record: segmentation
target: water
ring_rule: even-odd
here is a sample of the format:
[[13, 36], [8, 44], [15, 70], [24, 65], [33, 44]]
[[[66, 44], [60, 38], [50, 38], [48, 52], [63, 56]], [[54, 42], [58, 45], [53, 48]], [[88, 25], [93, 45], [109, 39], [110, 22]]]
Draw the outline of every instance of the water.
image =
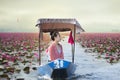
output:
[[[75, 48], [75, 63], [77, 66], [75, 73], [75, 75], [74, 75], [69, 79], [72, 80], [109, 80], [107, 79], [112, 80], [120, 80], [120, 76], [119, 78], [120, 72], [119, 72], [120, 70], [120, 63], [119, 63], [112, 65], [108, 63], [107, 63], [105, 59], [99, 59], [95, 58], [97, 57], [96, 53], [85, 53], [84, 51], [85, 49], [81, 47], [82, 46], [78, 43], [76, 43]], [[61, 42], [61, 43], [63, 46], [64, 53], [65, 59], [71, 61], [72, 59], [71, 47], [70, 47], [71, 45], [67, 43], [67, 38], [68, 40], [67, 36], [64, 41]]]
[[[75, 63], [73, 63], [77, 65], [76, 70], [74, 75], [66, 79], [52, 79], [55, 80], [120, 80], [120, 63], [119, 63], [112, 65], [108, 63], [103, 59], [98, 59], [94, 58], [96, 57], [96, 54], [94, 53], [85, 53], [84, 51], [85, 49], [81, 47], [79, 43], [76, 43], [75, 50]], [[24, 79], [26, 80], [51, 80], [47, 75], [45, 76], [38, 76], [36, 71], [31, 71], [30, 74], [26, 74], [21, 71], [20, 75], [16, 77], [26, 78]], [[65, 60], [72, 61], [71, 45], [67, 43], [67, 41], [68, 37], [67, 36], [64, 40], [64, 41], [59, 42], [62, 44], [65, 58]], [[47, 57], [45, 53], [46, 52], [43, 52], [42, 62], [42, 66], [43, 65], [47, 63]], [[38, 64], [36, 65], [32, 65], [34, 66], [38, 66]]]

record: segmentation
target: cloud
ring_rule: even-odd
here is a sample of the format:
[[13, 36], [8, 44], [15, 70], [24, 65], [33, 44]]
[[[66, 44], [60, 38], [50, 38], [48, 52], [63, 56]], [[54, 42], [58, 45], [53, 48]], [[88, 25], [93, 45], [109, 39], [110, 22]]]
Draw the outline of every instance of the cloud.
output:
[[[75, 18], [79, 21], [82, 26], [82, 27], [86, 29], [86, 31], [109, 31], [113, 30], [113, 26], [114, 28], [114, 30], [118, 28], [120, 19], [120, 15], [119, 17], [120, 11], [119, 7], [120, 1], [118, 0], [48, 0], [10, 0], [12, 1], [4, 0], [0, 0], [0, 31], [37, 31], [35, 27], [34, 27], [36, 23], [37, 19], [42, 18]], [[92, 29], [91, 28], [91, 27], [95, 29], [94, 30]], [[103, 26], [105, 27], [100, 27]]]

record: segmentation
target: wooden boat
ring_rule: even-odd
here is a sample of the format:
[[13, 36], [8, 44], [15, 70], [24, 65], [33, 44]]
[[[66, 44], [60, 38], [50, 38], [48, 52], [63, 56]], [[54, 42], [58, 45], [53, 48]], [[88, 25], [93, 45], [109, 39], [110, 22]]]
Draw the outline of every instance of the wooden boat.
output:
[[76, 65], [73, 63], [62, 59], [58, 59], [56, 60], [55, 60], [51, 62], [49, 62], [49, 63], [44, 65], [37, 68], [39, 76], [40, 75], [41, 76], [45, 76], [53, 78], [66, 78], [74, 74], [74, 73], [76, 69]]
[[84, 30], [80, 25], [76, 19], [49, 19], [51, 18], [47, 19], [43, 18], [44, 19], [38, 19], [38, 23], [36, 25], [39, 29], [39, 65], [40, 65], [37, 69], [39, 75], [42, 76], [46, 75], [52, 78], [66, 78], [72, 75], [73, 74], [74, 74], [76, 67], [74, 63], [74, 57], [75, 47], [75, 43], [71, 45], [72, 49], [71, 48], [72, 54], [72, 62], [60, 59], [55, 60], [46, 64], [47, 65], [41, 65], [41, 48], [40, 43], [41, 45], [41, 40], [43, 37], [43, 32], [59, 31], [70, 31], [74, 32], [72, 34], [75, 42], [75, 34], [78, 33], [83, 32]]

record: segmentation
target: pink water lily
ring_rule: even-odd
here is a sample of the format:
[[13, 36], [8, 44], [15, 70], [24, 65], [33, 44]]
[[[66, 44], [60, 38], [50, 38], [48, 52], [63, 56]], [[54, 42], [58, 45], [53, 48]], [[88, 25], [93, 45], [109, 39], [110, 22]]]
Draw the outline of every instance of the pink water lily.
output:
[[34, 53], [34, 56], [38, 59], [39, 58], [39, 54], [38, 53]]
[[31, 61], [26, 61], [25, 59], [27, 55], [33, 56], [34, 55], [38, 60], [39, 56], [37, 52], [35, 52], [35, 54], [31, 52], [35, 50], [38, 51], [36, 50], [38, 47], [38, 33], [0, 33], [0, 60], [1, 64], [0, 65], [4, 66], [5, 67], [10, 66], [11, 63], [17, 64], [18, 62], [23, 63], [21, 62], [25, 60], [27, 64], [28, 63]]
[[[107, 56], [109, 55], [105, 53], [108, 53], [114, 55], [118, 55], [116, 54], [120, 52], [120, 33], [82, 33], [78, 36], [80, 37], [76, 39], [79, 39], [76, 41], [80, 42], [81, 46], [84, 47], [89, 48], [87, 49], [92, 48], [94, 49], [91, 51], [99, 53], [101, 53], [99, 54]], [[111, 63], [112, 62], [114, 61], [112, 55], [110, 59], [109, 57]], [[118, 60], [120, 59], [117, 59], [118, 57], [115, 58]]]

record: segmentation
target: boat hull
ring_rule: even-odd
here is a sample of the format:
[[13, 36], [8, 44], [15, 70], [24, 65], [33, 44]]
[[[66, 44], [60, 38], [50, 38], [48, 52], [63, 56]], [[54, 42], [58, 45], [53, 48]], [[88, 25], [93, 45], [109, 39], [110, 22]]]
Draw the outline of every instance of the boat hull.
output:
[[72, 75], [72, 73], [73, 75], [76, 69], [76, 65], [71, 62], [61, 59], [58, 59], [53, 61], [48, 63], [48, 64], [41, 66], [37, 68], [38, 74], [41, 76], [47, 76], [51, 78], [66, 78]]

